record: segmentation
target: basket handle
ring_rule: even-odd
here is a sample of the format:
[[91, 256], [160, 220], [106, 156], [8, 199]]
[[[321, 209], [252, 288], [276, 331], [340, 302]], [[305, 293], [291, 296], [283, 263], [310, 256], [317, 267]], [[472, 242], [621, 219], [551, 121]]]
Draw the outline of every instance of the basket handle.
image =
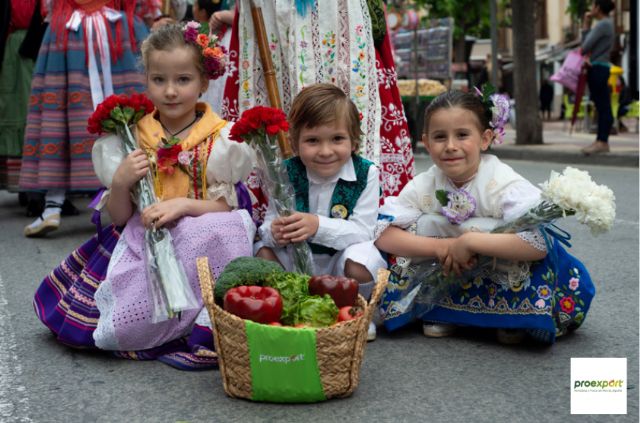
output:
[[376, 304], [380, 299], [385, 289], [390, 275], [390, 271], [385, 268], [378, 269], [376, 283], [369, 302], [369, 306]]
[[387, 285], [388, 279], [390, 275], [390, 271], [385, 268], [379, 268], [377, 274], [376, 283], [367, 307], [367, 313], [366, 320], [370, 321], [373, 310], [375, 306], [379, 301], [383, 294]]
[[197, 272], [201, 291], [204, 304], [209, 312], [212, 313], [213, 304], [215, 303], [214, 296], [215, 277], [212, 274], [209, 267], [208, 257], [204, 256], [205, 257], [198, 257], [196, 260]]

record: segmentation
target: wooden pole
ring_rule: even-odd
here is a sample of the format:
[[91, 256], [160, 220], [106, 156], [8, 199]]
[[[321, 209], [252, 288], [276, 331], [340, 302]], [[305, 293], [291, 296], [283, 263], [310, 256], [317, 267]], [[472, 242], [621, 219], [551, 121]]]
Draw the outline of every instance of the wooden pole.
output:
[[171, 0], [162, 0], [162, 14], [166, 16], [171, 16]]
[[[251, 8], [251, 13], [258, 46], [264, 73], [267, 92], [271, 107], [282, 109], [277, 82], [275, 69], [274, 70], [265, 29], [262, 12], [261, 8], [256, 6], [254, 1], [250, 0]], [[286, 159], [293, 155], [287, 136], [282, 130], [278, 134], [278, 143], [282, 157]]]

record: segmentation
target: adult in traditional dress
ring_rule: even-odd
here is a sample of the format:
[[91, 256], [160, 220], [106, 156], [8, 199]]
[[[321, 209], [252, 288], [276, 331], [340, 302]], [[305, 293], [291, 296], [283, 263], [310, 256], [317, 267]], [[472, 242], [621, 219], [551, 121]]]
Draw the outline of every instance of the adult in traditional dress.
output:
[[[380, 0], [277, 0], [273, 1], [253, 0], [261, 8], [271, 55], [275, 70], [283, 109], [288, 112], [293, 98], [304, 87], [312, 84], [326, 82], [335, 84], [348, 94], [360, 111], [364, 135], [360, 154], [377, 164], [381, 171], [381, 185], [384, 195], [397, 195], [414, 174], [414, 162], [410, 135], [397, 86], [390, 41], [385, 22], [383, 5]], [[251, 0], [239, 0], [237, 4], [231, 43], [231, 61], [222, 109], [223, 117], [236, 120], [242, 112], [256, 105], [269, 105], [251, 13]], [[267, 206], [263, 204], [254, 210], [254, 217], [260, 220]], [[258, 180], [252, 179], [252, 192], [259, 193]]]
[[66, 191], [96, 191], [102, 186], [94, 173], [91, 161], [91, 152], [95, 138], [87, 132], [87, 120], [94, 109], [103, 99], [112, 94], [140, 92], [144, 91], [144, 77], [138, 66], [138, 44], [148, 35], [147, 26], [135, 15], [136, 1], [114, 0], [54, 0], [49, 7], [48, 17], [50, 24], [45, 33], [33, 75], [19, 183], [20, 190], [45, 192], [45, 208], [41, 216], [25, 227], [24, 234], [29, 237], [42, 236], [58, 228], [60, 224], [60, 214]]

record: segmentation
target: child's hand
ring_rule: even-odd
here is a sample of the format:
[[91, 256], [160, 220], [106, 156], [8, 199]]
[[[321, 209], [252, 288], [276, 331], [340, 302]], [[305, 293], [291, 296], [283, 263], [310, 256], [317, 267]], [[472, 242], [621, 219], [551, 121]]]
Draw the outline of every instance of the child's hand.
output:
[[474, 267], [477, 261], [475, 252], [471, 249], [468, 240], [472, 233], [466, 233], [452, 240], [453, 241], [449, 246], [446, 257], [441, 263], [443, 267], [444, 274], [447, 275], [451, 272], [459, 276], [463, 271], [468, 270]]
[[319, 226], [319, 219], [317, 215], [306, 213], [296, 212], [291, 215], [278, 218], [282, 223], [282, 238], [290, 242], [302, 242], [315, 235]]
[[147, 156], [144, 151], [140, 149], [136, 149], [125, 158], [118, 167], [113, 177], [113, 185], [121, 187], [130, 190], [133, 186], [136, 183], [146, 175], [149, 169], [149, 162]]
[[455, 240], [455, 238], [444, 238], [442, 239], [437, 239], [436, 252], [436, 257], [442, 265], [445, 261], [449, 254], [449, 249]]
[[272, 236], [277, 245], [281, 247], [285, 246], [291, 242], [284, 238], [284, 234], [283, 230], [284, 224], [281, 217], [279, 217], [272, 221], [271, 228]]
[[147, 229], [156, 228], [160, 228], [170, 223], [175, 221], [185, 215], [186, 198], [174, 198], [156, 203], [144, 209], [141, 216], [143, 224]]

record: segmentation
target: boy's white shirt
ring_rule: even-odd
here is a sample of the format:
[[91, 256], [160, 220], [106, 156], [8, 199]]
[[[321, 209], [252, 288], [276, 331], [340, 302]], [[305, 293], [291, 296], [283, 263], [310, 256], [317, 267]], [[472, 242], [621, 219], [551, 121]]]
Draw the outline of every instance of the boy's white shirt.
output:
[[[373, 239], [378, 214], [380, 189], [379, 180], [379, 169], [374, 165], [370, 166], [367, 177], [367, 184], [348, 219], [330, 218], [329, 210], [334, 189], [339, 179], [347, 181], [356, 181], [356, 175], [353, 160], [348, 160], [336, 175], [328, 178], [320, 177], [307, 170], [307, 176], [309, 183], [309, 213], [319, 216], [319, 226], [316, 234], [308, 241], [333, 248], [340, 251], [351, 245]], [[277, 214], [271, 203], [267, 210], [264, 222], [259, 229], [262, 241], [266, 246], [277, 247], [271, 232], [271, 225]]]

